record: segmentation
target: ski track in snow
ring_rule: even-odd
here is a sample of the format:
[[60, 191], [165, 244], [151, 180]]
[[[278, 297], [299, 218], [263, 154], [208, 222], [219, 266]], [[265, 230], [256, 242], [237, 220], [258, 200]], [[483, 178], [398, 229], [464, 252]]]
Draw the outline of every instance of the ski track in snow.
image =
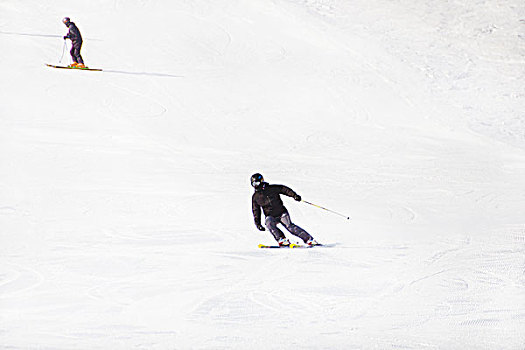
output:
[[0, 292], [2, 296], [7, 298], [16, 297], [22, 294], [28, 293], [32, 290], [38, 288], [38, 286], [42, 284], [44, 277], [41, 273], [31, 267], [23, 266], [13, 266], [4, 266], [0, 275]]

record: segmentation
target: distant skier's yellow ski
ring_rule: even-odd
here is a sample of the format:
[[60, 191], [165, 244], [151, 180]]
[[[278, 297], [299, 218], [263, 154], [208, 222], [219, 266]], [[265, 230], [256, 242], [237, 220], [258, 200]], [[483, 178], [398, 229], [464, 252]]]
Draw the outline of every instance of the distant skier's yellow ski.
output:
[[81, 68], [65, 66], [51, 65], [53, 64], [46, 64], [46, 66], [54, 68], [63, 69], [70, 69], [79, 70], [96, 71], [102, 71], [102, 69], [88, 68], [89, 67]]

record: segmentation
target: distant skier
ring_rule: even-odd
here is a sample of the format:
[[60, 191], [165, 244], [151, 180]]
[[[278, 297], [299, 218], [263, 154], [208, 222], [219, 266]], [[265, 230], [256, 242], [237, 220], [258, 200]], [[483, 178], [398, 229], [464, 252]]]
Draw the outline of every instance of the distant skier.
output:
[[64, 40], [69, 39], [72, 41], [72, 47], [70, 51], [72, 57], [73, 63], [69, 67], [80, 68], [86, 68], [83, 60], [80, 53], [81, 48], [83, 42], [81, 34], [78, 28], [75, 23], [71, 21], [69, 17], [65, 17], [62, 22], [69, 28], [68, 35], [64, 36]]
[[261, 231], [265, 231], [265, 229], [261, 224], [261, 207], [266, 217], [265, 224], [280, 246], [289, 246], [290, 242], [285, 236], [283, 232], [277, 227], [278, 223], [284, 225], [289, 232], [303, 240], [308, 245], [316, 245], [318, 244], [308, 232], [291, 222], [290, 216], [281, 199], [280, 194], [292, 197], [297, 201], [301, 201], [301, 196], [296, 193], [291, 189], [283, 185], [271, 185], [265, 181], [261, 174], [257, 173], [251, 176], [251, 184], [255, 189], [252, 199], [252, 210], [256, 227]]

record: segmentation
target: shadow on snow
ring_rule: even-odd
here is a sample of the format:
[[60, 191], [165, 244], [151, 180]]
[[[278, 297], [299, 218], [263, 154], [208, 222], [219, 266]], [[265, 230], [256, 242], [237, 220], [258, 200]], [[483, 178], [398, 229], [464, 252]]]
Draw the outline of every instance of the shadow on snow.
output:
[[184, 76], [168, 74], [163, 73], [145, 72], [129, 72], [125, 71], [109, 70], [102, 70], [106, 73], [126, 74], [129, 75], [138, 75], [155, 76], [162, 77], [179, 78], [183, 78]]

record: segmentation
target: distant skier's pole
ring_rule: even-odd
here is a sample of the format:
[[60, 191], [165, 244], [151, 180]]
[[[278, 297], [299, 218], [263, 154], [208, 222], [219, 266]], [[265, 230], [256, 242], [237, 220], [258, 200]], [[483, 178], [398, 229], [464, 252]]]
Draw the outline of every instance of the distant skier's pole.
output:
[[327, 211], [343, 217], [347, 219], [348, 221], [350, 218], [348, 216], [344, 215], [329, 209], [323, 207], [309, 202], [304, 200], [300, 200], [305, 203], [313, 206]]
[[60, 64], [64, 56], [66, 45], [66, 40], [64, 40], [63, 50], [62, 53], [61, 57], [59, 61]]

